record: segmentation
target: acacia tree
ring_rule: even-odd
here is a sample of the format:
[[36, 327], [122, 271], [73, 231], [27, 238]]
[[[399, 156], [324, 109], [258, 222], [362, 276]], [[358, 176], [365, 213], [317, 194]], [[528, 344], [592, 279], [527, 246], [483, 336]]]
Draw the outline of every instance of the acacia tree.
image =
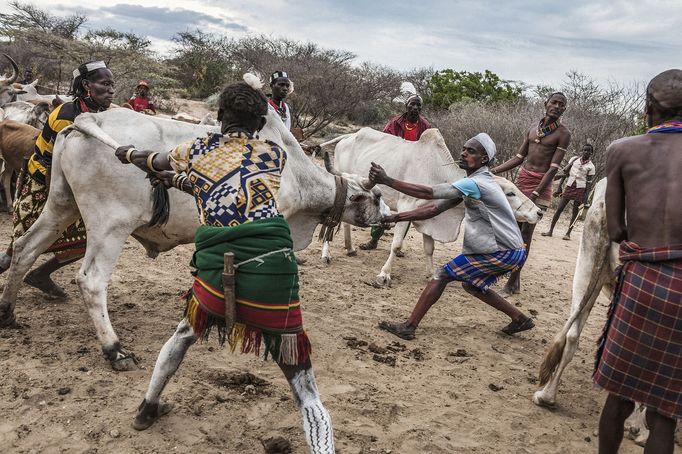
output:
[[521, 96], [522, 90], [517, 84], [503, 80], [493, 72], [486, 70], [482, 73], [478, 72], [456, 71], [451, 68], [434, 73], [428, 82], [424, 99], [426, 103], [435, 107], [448, 108], [454, 104], [473, 101], [492, 102], [514, 102]]
[[146, 78], [155, 81], [169, 82], [164, 76], [165, 69], [149, 50], [150, 42], [145, 38], [132, 33], [125, 33], [110, 29], [92, 30], [85, 34], [81, 33], [81, 27], [87, 20], [87, 16], [78, 14], [61, 18], [31, 5], [14, 1], [9, 5], [14, 9], [12, 13], [0, 14], [0, 34], [6, 41], [0, 45], [2, 51], [13, 57], [21, 67], [33, 69], [35, 76], [41, 79], [41, 89], [50, 93], [66, 91], [70, 85], [73, 69], [88, 60], [103, 60], [115, 75], [117, 84], [117, 100], [121, 101], [129, 97], [138, 78]]

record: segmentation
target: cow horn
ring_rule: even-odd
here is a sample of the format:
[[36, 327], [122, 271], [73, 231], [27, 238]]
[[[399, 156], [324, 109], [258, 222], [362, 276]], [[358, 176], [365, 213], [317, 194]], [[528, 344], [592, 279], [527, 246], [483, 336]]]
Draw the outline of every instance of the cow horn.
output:
[[18, 77], [19, 71], [18, 72], [18, 67], [16, 63], [9, 55], [5, 54], [3, 54], [9, 61], [12, 66], [13, 70], [12, 76], [10, 79], [6, 79], [2, 81], [5, 85], [10, 85], [14, 83]]
[[324, 162], [326, 170], [330, 173], [334, 175], [341, 176], [341, 173], [336, 170], [333, 165], [331, 161], [331, 159], [328, 152], [325, 152], [323, 155]]

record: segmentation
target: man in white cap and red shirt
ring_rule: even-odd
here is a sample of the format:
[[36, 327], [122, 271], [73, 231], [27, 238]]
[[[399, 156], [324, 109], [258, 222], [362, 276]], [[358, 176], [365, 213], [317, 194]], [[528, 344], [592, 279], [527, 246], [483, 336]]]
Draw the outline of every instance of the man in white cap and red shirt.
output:
[[386, 185], [400, 192], [421, 199], [438, 199], [433, 202], [410, 211], [388, 215], [382, 220], [386, 224], [432, 218], [464, 201], [466, 218], [462, 253], [441, 267], [423, 291], [410, 317], [404, 322], [380, 321], [379, 327], [407, 340], [414, 339], [417, 326], [431, 306], [437, 302], [449, 282], [460, 281], [467, 292], [510, 317], [512, 321], [501, 330], [509, 335], [534, 328], [533, 321], [489, 287], [500, 277], [519, 268], [525, 261], [526, 253], [518, 225], [502, 190], [488, 169], [493, 163], [496, 152], [495, 144], [486, 133], [481, 133], [464, 143], [458, 166], [466, 171], [467, 176], [455, 182], [428, 186], [396, 180], [388, 176], [379, 165], [373, 163], [368, 176], [371, 182]]
[[[423, 133], [433, 127], [426, 118], [421, 115], [423, 104], [423, 98], [417, 94], [412, 94], [405, 100], [405, 112], [390, 119], [384, 127], [383, 132], [389, 134], [402, 138], [408, 141], [418, 141]], [[372, 227], [370, 240], [359, 245], [360, 249], [367, 250], [373, 250], [377, 248], [379, 239], [384, 235], [384, 229], [377, 227]], [[404, 253], [399, 249], [396, 253], [398, 257], [403, 257]]]

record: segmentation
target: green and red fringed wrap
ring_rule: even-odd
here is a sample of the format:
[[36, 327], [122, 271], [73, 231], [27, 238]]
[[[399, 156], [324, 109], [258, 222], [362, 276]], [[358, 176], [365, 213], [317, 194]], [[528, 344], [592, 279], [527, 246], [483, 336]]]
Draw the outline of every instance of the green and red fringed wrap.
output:
[[[293, 250], [293, 243], [287, 222], [280, 216], [229, 227], [200, 226], [195, 235], [196, 250], [190, 265], [195, 268], [195, 280], [188, 294], [185, 315], [199, 339], [207, 339], [210, 331], [214, 327], [218, 330], [219, 342], [223, 344], [226, 338], [233, 352], [241, 343], [240, 352], [260, 354], [262, 342], [265, 360], [270, 356], [277, 362], [293, 365], [306, 363], [312, 348], [303, 327], [299, 298], [298, 270]], [[221, 277], [223, 270], [223, 256], [227, 251], [235, 254], [236, 321], [230, 332], [226, 333], [224, 317], [225, 305]], [[241, 263], [255, 257], [261, 257], [248, 263]], [[271, 252], [285, 249], [285, 251], [263, 256]]]

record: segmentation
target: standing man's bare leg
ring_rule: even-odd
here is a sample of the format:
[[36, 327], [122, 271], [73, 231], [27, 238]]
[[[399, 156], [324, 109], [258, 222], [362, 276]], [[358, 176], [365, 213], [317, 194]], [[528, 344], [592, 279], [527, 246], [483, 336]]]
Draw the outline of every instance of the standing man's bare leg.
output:
[[557, 208], [553, 217], [551, 223], [549, 230], [540, 234], [543, 236], [547, 236], [551, 237], [556, 224], [558, 221], [563, 211], [566, 207], [570, 201], [570, 200], [562, 197]]
[[570, 240], [570, 235], [573, 228], [575, 222], [578, 216], [580, 205], [578, 201], [574, 201], [573, 204], [573, 209], [571, 219], [568, 230], [567, 231], [563, 238], [565, 240]]
[[504, 287], [499, 293], [503, 298], [520, 293], [520, 279], [521, 271], [526, 262], [529, 256], [533, 234], [536, 224], [522, 223], [519, 225], [523, 240], [526, 246], [526, 261], [524, 264], [511, 274], [507, 282]]
[[303, 427], [306, 440], [312, 454], [335, 454], [332, 422], [328, 412], [321, 401], [311, 363], [309, 359], [305, 364], [297, 365], [289, 365], [278, 363], [289, 383], [297, 406], [301, 412], [303, 420]]
[[156, 362], [150, 383], [144, 399], [133, 422], [133, 427], [137, 430], [143, 430], [148, 428], [160, 417], [172, 410], [172, 405], [160, 402], [160, 396], [168, 382], [177, 370], [190, 346], [194, 344], [196, 340], [193, 329], [184, 318], [178, 326], [172, 337], [165, 343], [160, 352]]
[[635, 403], [612, 394], [609, 394], [604, 405], [599, 422], [599, 454], [617, 454], [624, 435], [624, 422], [634, 409]]
[[676, 420], [661, 415], [652, 409], [646, 409], [646, 421], [650, 431], [644, 451], [644, 454], [673, 454], [674, 450], [674, 434], [676, 426]]
[[447, 285], [452, 279], [440, 278], [435, 278], [430, 281], [422, 292], [409, 318], [403, 322], [398, 322], [380, 321], [379, 327], [401, 338], [408, 340], [414, 339], [414, 334], [417, 327], [432, 305], [438, 301]]

